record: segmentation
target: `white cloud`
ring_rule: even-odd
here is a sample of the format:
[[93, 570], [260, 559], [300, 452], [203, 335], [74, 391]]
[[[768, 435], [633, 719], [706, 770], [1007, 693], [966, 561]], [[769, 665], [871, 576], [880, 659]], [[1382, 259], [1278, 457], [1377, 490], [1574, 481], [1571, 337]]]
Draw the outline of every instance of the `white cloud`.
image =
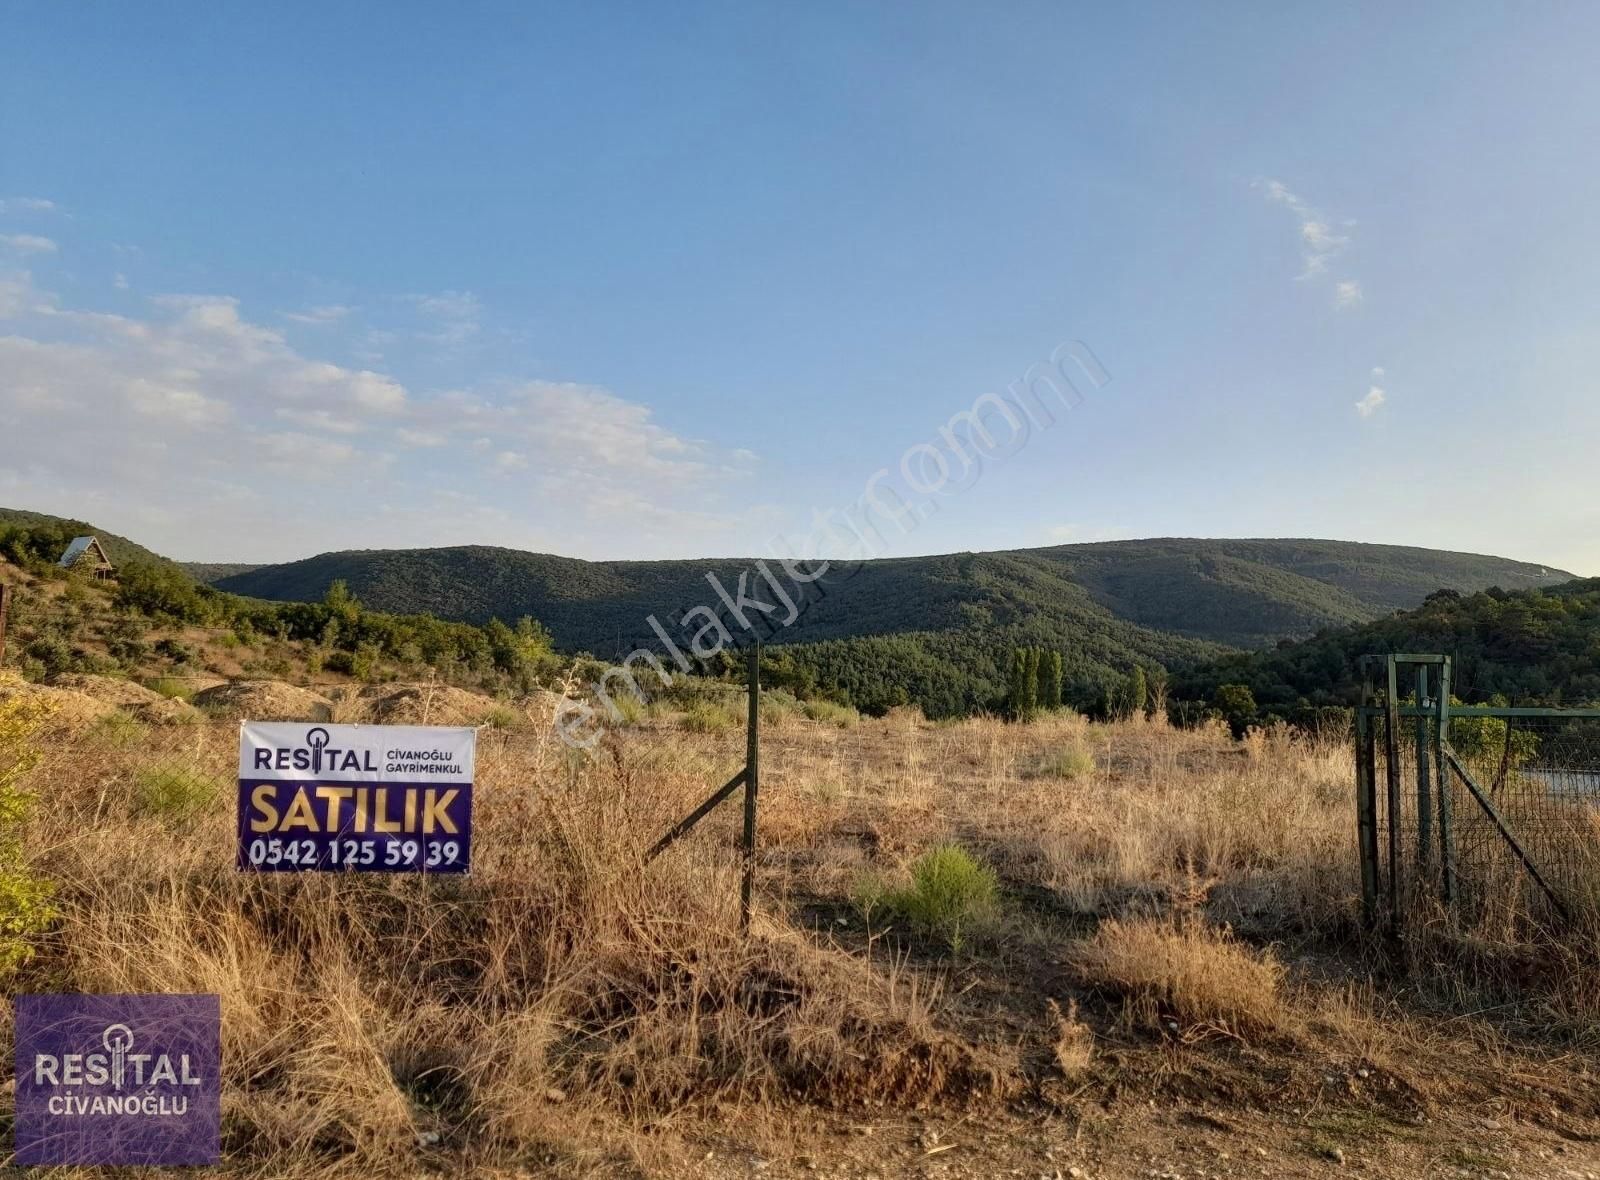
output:
[[306, 429], [320, 430], [342, 434], [350, 434], [361, 433], [364, 424], [355, 418], [336, 415], [322, 409], [312, 410], [281, 408], [276, 411], [277, 418]]
[[19, 315], [34, 304], [34, 296], [30, 273], [24, 271], [0, 272], [0, 321]]
[[11, 235], [0, 235], [0, 245], [22, 254], [45, 253], [53, 253], [57, 251], [57, 243], [50, 238], [31, 234], [15, 234]]
[[1385, 374], [1385, 369], [1381, 366], [1374, 366], [1371, 370], [1371, 376], [1375, 379], [1383, 378]]
[[113, 286], [118, 290], [127, 290], [130, 286], [129, 280], [125, 274], [119, 272], [114, 275], [113, 282]]
[[432, 295], [412, 295], [405, 298], [429, 325], [428, 330], [419, 333], [422, 339], [449, 347], [457, 347], [465, 344], [481, 332], [482, 305], [476, 296], [469, 292], [447, 291]]
[[284, 313], [284, 318], [297, 323], [318, 326], [336, 323], [348, 317], [355, 309], [345, 305], [324, 305], [307, 308], [301, 311]]
[[[301, 350], [276, 328], [249, 318], [235, 298], [216, 294], [160, 296], [128, 316], [64, 305], [23, 271], [0, 274], [0, 487], [10, 502], [149, 524], [141, 539], [181, 557], [271, 560], [337, 547], [461, 543], [486, 540], [590, 555], [653, 554], [717, 547], [758, 505], [723, 511], [724, 498], [739, 486], [752, 458], [670, 430], [647, 406], [594, 386], [533, 380], [471, 383], [450, 391], [417, 391], [388, 373], [337, 364]], [[449, 315], [475, 309], [474, 300], [451, 305]]]
[[1368, 418], [1374, 415], [1386, 402], [1386, 394], [1384, 389], [1374, 384], [1370, 386], [1366, 395], [1354, 404], [1358, 415], [1363, 418]]
[[[1267, 179], [1255, 182], [1254, 186], [1264, 191], [1269, 201], [1282, 205], [1291, 211], [1298, 220], [1303, 266], [1299, 279], [1308, 280], [1323, 276], [1328, 270], [1329, 263], [1349, 246], [1351, 239], [1346, 230], [1355, 223], [1348, 221], [1336, 223], [1277, 180]], [[1335, 305], [1348, 308], [1361, 300], [1359, 280], [1345, 280], [1336, 285]]]
[[0, 214], [6, 214], [24, 212], [53, 212], [56, 208], [54, 202], [48, 199], [33, 197], [12, 197], [8, 198], [0, 198]]
[[281, 432], [260, 436], [254, 443], [268, 460], [314, 476], [327, 474], [321, 469], [346, 463], [357, 456], [356, 448], [350, 444], [296, 432]]

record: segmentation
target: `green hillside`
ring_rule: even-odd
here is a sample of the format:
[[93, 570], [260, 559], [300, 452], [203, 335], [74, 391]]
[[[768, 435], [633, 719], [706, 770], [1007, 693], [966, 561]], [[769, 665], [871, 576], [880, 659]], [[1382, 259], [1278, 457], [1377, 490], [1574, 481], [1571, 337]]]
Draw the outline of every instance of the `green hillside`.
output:
[[182, 569], [195, 581], [208, 584], [215, 584], [226, 578], [250, 572], [261, 567], [256, 563], [192, 562], [178, 562]]
[[1213, 700], [1218, 685], [1232, 683], [1247, 685], [1263, 710], [1290, 710], [1300, 703], [1352, 705], [1359, 697], [1358, 659], [1363, 654], [1401, 651], [1439, 653], [1454, 657], [1453, 693], [1468, 702], [1481, 702], [1496, 694], [1523, 704], [1587, 704], [1600, 702], [1600, 579], [1581, 579], [1539, 590], [1508, 591], [1496, 589], [1464, 596], [1446, 591], [1431, 596], [1420, 608], [1361, 625], [1338, 630], [1271, 652], [1230, 654], [1211, 664], [1194, 666], [1176, 678], [1175, 691], [1186, 699]]
[[[834, 569], [799, 621], [773, 636], [798, 682], [841, 691], [862, 708], [914, 701], [936, 716], [992, 706], [1004, 692], [1003, 665], [1011, 646], [1039, 646], [1062, 652], [1070, 698], [1092, 702], [1136, 664], [1182, 669], [1219, 657], [1227, 646], [1259, 646], [1385, 615], [1442, 587], [1471, 591], [1493, 584], [1522, 587], [1563, 580], [1570, 575], [1496, 558], [1409, 548], [1307, 540], [1149, 540], [871, 561]], [[445, 549], [332, 553], [222, 578], [218, 587], [257, 598], [315, 601], [338, 579], [373, 608], [473, 621], [531, 615], [547, 628], [560, 646], [615, 659], [640, 646], [662, 650], [646, 619], [653, 615], [682, 640], [672, 622], [697, 604], [719, 604], [708, 575], [732, 589], [753, 560], [594, 562], [475, 545]]]
[[[1005, 693], [1006, 663], [1013, 646], [1061, 652], [1067, 698], [1081, 705], [1095, 704], [1136, 665], [1173, 671], [1175, 692], [1207, 700], [1219, 682], [1251, 682], [1264, 705], [1345, 699], [1351, 687], [1341, 670], [1349, 653], [1425, 643], [1388, 616], [1442, 588], [1470, 594], [1490, 586], [1507, 588], [1462, 601], [1500, 602], [1509, 592], [1552, 586], [1546, 595], [1509, 595], [1544, 604], [1569, 597], [1565, 573], [1496, 557], [1330, 541], [1157, 539], [872, 561], [831, 568], [797, 622], [770, 635], [772, 676], [798, 691], [834, 694], [868, 710], [914, 702], [936, 717], [996, 707]], [[265, 602], [322, 603], [334, 581], [343, 581], [368, 611], [479, 624], [532, 617], [565, 649], [617, 660], [640, 646], [666, 654], [648, 621], [653, 615], [684, 648], [696, 627], [677, 624], [689, 609], [704, 604], [729, 617], [709, 579], [734, 592], [754, 560], [595, 562], [488, 547], [329, 553], [284, 565], [176, 565], [115, 534], [96, 530], [116, 562], [156, 564], [167, 579], [195, 577], [223, 592]], [[1508, 680], [1498, 639], [1463, 667], [1469, 677], [1479, 663], [1499, 682]], [[0, 524], [56, 525], [64, 534], [90, 527], [36, 514], [0, 511]], [[1251, 658], [1230, 649], [1265, 647], [1316, 633], [1323, 639]], [[1531, 674], [1518, 683], [1525, 692], [1555, 688]], [[1433, 628], [1442, 598], [1418, 614]], [[162, 595], [181, 595], [176, 583], [162, 581]]]
[[[69, 542], [73, 536], [91, 534], [98, 537], [109, 559], [115, 564], [143, 563], [176, 569], [175, 564], [125, 537], [98, 529], [84, 522], [25, 510], [0, 508], [0, 534], [13, 527], [36, 529], [42, 526], [52, 526]], [[64, 541], [60, 546], [64, 552], [66, 545]]]
[[[828, 592], [784, 638], [807, 641], [962, 628], [985, 621], [997, 598], [1023, 612], [1059, 601], [1069, 609], [1103, 608], [1101, 616], [1227, 646], [1263, 646], [1412, 607], [1440, 587], [1469, 592], [1497, 585], [1513, 590], [1566, 581], [1571, 574], [1504, 559], [1422, 549], [1312, 540], [1146, 540], [872, 561], [826, 580]], [[564, 645], [610, 655], [650, 636], [644, 620], [713, 600], [707, 573], [731, 585], [753, 560], [595, 562], [481, 546], [455, 548], [331, 553], [284, 565], [264, 566], [217, 580], [218, 587], [264, 599], [316, 601], [336, 579], [378, 609], [478, 621], [532, 614]]]

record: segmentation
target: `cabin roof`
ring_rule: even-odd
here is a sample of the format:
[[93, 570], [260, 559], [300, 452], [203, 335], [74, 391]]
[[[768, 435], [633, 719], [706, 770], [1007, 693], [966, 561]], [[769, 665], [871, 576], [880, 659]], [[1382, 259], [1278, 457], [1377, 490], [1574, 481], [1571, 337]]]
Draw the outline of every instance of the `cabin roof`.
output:
[[61, 568], [72, 568], [89, 550], [93, 549], [102, 563], [109, 565], [110, 561], [94, 535], [76, 537], [69, 545], [59, 562]]

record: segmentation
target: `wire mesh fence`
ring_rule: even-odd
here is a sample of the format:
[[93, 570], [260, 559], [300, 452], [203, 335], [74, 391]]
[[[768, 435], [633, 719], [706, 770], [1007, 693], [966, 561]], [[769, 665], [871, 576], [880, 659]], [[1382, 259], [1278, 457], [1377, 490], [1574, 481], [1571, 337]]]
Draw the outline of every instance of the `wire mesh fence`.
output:
[[[1592, 921], [1600, 912], [1600, 711], [1461, 705], [1440, 698], [1436, 677], [1431, 698], [1423, 676], [1420, 691], [1362, 707], [1358, 716], [1358, 788], [1363, 813], [1362, 853], [1370, 910], [1385, 898], [1394, 923], [1429, 906], [1440, 905], [1462, 924], [1508, 934], [1519, 928]], [[1388, 696], [1381, 683], [1372, 696]]]

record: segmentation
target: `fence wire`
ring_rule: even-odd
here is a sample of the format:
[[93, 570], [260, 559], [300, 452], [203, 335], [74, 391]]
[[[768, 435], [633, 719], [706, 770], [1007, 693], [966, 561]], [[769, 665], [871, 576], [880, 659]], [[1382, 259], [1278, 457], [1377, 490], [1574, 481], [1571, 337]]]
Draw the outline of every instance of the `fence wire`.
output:
[[1391, 746], [1387, 718], [1381, 709], [1371, 714], [1375, 752], [1376, 847], [1380, 888], [1404, 909], [1442, 901], [1469, 925], [1570, 922], [1600, 915], [1600, 718], [1556, 715], [1520, 716], [1510, 710], [1488, 715], [1452, 715], [1448, 721], [1447, 744], [1460, 763], [1440, 757], [1436, 718], [1400, 716]]

